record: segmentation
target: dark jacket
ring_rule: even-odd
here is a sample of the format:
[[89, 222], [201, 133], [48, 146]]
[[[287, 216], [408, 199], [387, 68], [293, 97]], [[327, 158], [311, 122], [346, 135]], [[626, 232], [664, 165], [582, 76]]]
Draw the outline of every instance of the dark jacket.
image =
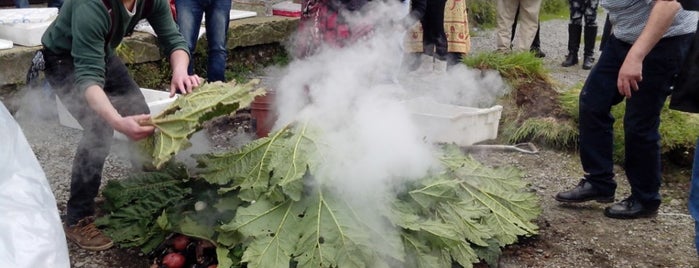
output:
[[[693, 113], [699, 113], [699, 35], [695, 34], [695, 38], [681, 70], [677, 77], [674, 84], [669, 107], [671, 109]], [[685, 10], [699, 10], [699, 0], [685, 0], [680, 2]]]

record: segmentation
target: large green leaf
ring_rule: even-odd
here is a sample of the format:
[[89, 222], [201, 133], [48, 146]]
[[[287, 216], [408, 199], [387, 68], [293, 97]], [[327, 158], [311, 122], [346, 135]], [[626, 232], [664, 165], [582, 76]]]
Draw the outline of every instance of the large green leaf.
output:
[[239, 197], [246, 201], [256, 201], [262, 194], [271, 201], [284, 201], [287, 197], [297, 201], [301, 198], [301, 193], [303, 189], [303, 178], [312, 162], [309, 158], [314, 155], [315, 147], [313, 139], [307, 136], [308, 131], [304, 128], [294, 132], [284, 128], [266, 137], [253, 141], [237, 151], [229, 153], [203, 155], [197, 157], [201, 169], [200, 176], [207, 181], [214, 184], [225, 186], [220, 192], [236, 189], [240, 191]]
[[183, 166], [170, 165], [159, 172], [141, 173], [123, 180], [113, 180], [108, 182], [103, 191], [105, 199], [104, 208], [108, 213], [103, 217], [97, 219], [95, 223], [99, 226], [104, 227], [104, 231], [116, 242], [125, 247], [131, 247], [136, 246], [141, 247], [144, 252], [148, 252], [160, 243], [165, 238], [165, 232], [156, 225], [156, 219], [166, 207], [176, 205], [186, 196], [191, 193], [191, 189], [187, 186], [186, 182], [189, 178], [187, 171]]
[[260, 80], [252, 80], [244, 85], [236, 85], [232, 82], [228, 83], [221, 82], [207, 83], [197, 88], [193, 93], [181, 96], [159, 114], [151, 118], [150, 124], [154, 125], [158, 130], [149, 140], [152, 146], [146, 146], [152, 150], [153, 165], [158, 169], [175, 154], [191, 146], [188, 139], [196, 132], [202, 128], [202, 124], [208, 120], [217, 116], [229, 114], [243, 107], [249, 106], [256, 96], [262, 95], [266, 92], [262, 88], [253, 90]]
[[[243, 256], [243, 260], [250, 267], [288, 267], [293, 260], [299, 267], [387, 267], [386, 260], [403, 260], [400, 242], [397, 236], [393, 239], [385, 233], [375, 231], [373, 227], [366, 225], [367, 221], [358, 215], [353, 207], [343, 200], [330, 195], [319, 189], [315, 189], [311, 194], [298, 201], [289, 200], [275, 205], [265, 201], [258, 201], [246, 208], [241, 208], [232, 223], [221, 226], [223, 230], [239, 232], [252, 239]], [[381, 245], [378, 249], [375, 245]]]

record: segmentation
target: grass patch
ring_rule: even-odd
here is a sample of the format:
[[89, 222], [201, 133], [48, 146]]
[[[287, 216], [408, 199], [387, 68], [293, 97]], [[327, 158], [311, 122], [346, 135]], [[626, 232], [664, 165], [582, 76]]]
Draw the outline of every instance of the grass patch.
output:
[[504, 79], [512, 83], [524, 78], [528, 79], [537, 78], [548, 80], [548, 72], [545, 68], [541, 59], [537, 58], [530, 52], [510, 53], [485, 52], [467, 56], [462, 61], [468, 66], [472, 68], [483, 69], [489, 69], [498, 71]]

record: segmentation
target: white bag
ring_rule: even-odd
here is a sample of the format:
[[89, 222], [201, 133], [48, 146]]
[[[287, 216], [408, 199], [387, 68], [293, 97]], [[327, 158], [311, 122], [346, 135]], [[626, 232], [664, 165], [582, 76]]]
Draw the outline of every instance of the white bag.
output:
[[70, 267], [67, 244], [58, 211], [55, 199], [44, 173], [21, 129], [4, 105], [0, 101], [0, 267]]

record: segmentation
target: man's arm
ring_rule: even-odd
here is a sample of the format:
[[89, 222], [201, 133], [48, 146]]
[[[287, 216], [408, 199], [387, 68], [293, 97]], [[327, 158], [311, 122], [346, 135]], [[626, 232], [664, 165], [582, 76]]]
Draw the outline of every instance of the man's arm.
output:
[[151, 135], [154, 131], [154, 126], [141, 126], [140, 122], [148, 121], [151, 116], [144, 114], [124, 117], [118, 113], [100, 86], [96, 85], [90, 85], [86, 90], [84, 95], [89, 106], [93, 110], [111, 126], [116, 130], [124, 134], [132, 140], [139, 140]]
[[638, 84], [642, 79], [642, 64], [643, 60], [664, 34], [669, 28], [681, 7], [677, 1], [656, 1], [645, 26], [641, 34], [629, 51], [619, 72], [617, 83], [619, 93], [625, 97], [630, 98], [632, 94], [631, 90], [638, 91]]
[[191, 93], [193, 88], [198, 87], [202, 79], [197, 75], [188, 75], [189, 55], [186, 51], [178, 49], [172, 52], [170, 56], [170, 61], [172, 72], [172, 77], [170, 87], [170, 97], [174, 96], [178, 90], [183, 94]]

